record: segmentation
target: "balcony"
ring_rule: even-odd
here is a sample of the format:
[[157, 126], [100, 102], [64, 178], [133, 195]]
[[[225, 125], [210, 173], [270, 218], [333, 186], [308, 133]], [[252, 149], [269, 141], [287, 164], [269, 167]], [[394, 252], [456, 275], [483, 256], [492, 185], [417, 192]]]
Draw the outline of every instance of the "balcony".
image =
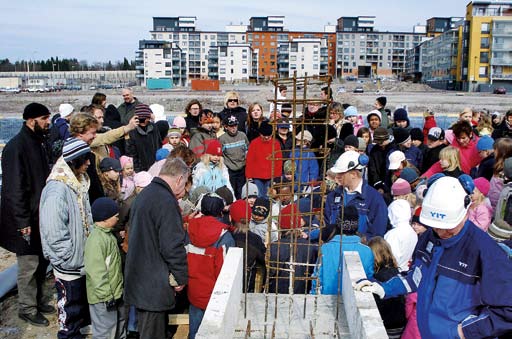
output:
[[512, 80], [512, 74], [500, 74], [492, 73], [492, 74], [491, 78], [495, 80]]
[[137, 70], [144, 70], [144, 66], [142, 65], [136, 65], [135, 68]]
[[510, 25], [509, 27], [501, 28], [494, 28], [492, 31], [493, 38], [495, 36], [512, 36], [512, 28]]
[[500, 58], [491, 58], [491, 60], [490, 64], [494, 66], [497, 65], [504, 66], [508, 66], [512, 65], [512, 57], [504, 57]]
[[508, 51], [512, 49], [512, 44], [498, 43], [493, 43], [492, 46], [492, 50], [495, 51]]
[[285, 73], [289, 72], [289, 68], [287, 67], [281, 67], [277, 70], [281, 73]]

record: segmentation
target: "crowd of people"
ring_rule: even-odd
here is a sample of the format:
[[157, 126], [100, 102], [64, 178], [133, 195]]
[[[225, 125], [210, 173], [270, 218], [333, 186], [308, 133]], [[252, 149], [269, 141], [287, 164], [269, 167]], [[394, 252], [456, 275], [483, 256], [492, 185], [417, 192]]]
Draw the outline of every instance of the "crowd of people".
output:
[[[58, 338], [80, 338], [89, 324], [94, 338], [166, 338], [167, 315], [172, 309], [188, 308], [191, 339], [196, 335], [227, 252], [234, 246], [244, 248], [244, 291], [253, 293], [340, 294], [342, 288], [341, 273], [343, 251], [358, 251], [367, 278], [354, 287], [359, 290], [373, 292], [390, 338], [504, 338], [512, 329], [512, 270], [510, 240], [512, 233], [512, 109], [505, 114], [466, 109], [448, 129], [438, 127], [433, 111], [425, 111], [423, 126], [412, 126], [406, 109], [387, 110], [387, 97], [376, 97], [374, 109], [363, 116], [353, 104], [334, 102], [330, 88], [325, 87], [304, 106], [304, 112], [294, 112], [286, 101], [287, 87], [278, 87], [280, 101], [267, 107], [255, 102], [244, 109], [238, 92], [226, 92], [223, 111], [215, 113], [194, 99], [169, 124], [162, 105], [141, 103], [130, 88], [122, 90], [122, 105], [107, 105], [107, 95], [96, 92], [89, 105], [78, 109], [64, 102], [54, 116], [43, 104], [31, 103], [24, 108], [22, 129], [3, 149], [2, 170], [0, 245], [16, 254], [18, 262], [19, 318], [36, 326], [50, 325], [44, 314], [58, 313]], [[52, 268], [57, 294], [57, 311], [44, 292], [48, 266]]]

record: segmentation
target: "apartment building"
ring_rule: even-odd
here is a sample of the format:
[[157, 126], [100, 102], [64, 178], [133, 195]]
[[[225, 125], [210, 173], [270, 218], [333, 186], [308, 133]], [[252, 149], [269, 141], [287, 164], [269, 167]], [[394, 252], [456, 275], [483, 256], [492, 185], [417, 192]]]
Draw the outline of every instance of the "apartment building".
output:
[[280, 77], [285, 78], [292, 76], [296, 72], [297, 76], [314, 75], [326, 75], [328, 71], [327, 67], [328, 63], [328, 58], [327, 43], [326, 39], [316, 38], [293, 38], [292, 41], [280, 43], [278, 50], [278, 71]]

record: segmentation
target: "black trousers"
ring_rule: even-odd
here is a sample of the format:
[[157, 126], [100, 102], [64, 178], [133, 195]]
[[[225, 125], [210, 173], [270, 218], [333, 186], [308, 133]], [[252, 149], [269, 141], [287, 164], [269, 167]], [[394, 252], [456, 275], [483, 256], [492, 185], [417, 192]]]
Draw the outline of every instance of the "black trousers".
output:
[[140, 339], [165, 339], [166, 337], [167, 316], [167, 312], [153, 312], [140, 309], [137, 308], [138, 330]]
[[243, 185], [245, 185], [246, 181], [245, 172], [245, 167], [244, 167], [239, 170], [234, 171], [228, 168], [228, 171], [231, 185], [235, 194], [236, 201], [237, 200], [241, 198], [242, 189]]

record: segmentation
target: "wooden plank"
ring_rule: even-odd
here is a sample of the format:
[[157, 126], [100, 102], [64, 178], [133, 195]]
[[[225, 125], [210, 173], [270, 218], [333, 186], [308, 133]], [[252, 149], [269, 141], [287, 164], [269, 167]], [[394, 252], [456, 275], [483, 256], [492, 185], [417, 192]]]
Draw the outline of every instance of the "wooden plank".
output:
[[173, 337], [173, 339], [188, 339], [189, 331], [189, 326], [187, 325], [180, 325], [177, 330]]
[[189, 325], [189, 315], [187, 314], [170, 314], [169, 317], [169, 325]]

